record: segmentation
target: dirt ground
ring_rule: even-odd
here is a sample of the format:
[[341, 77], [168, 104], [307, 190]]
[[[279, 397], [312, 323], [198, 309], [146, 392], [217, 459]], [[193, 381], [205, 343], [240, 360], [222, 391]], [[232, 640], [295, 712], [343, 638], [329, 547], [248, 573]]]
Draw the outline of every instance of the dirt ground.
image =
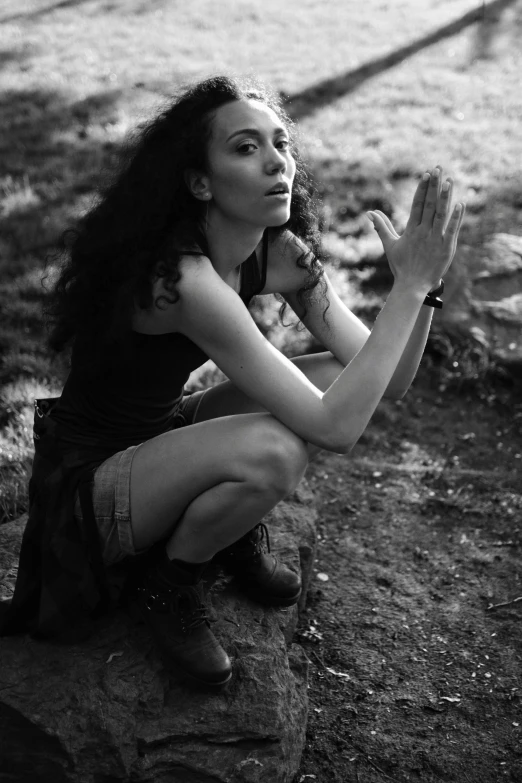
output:
[[310, 661], [310, 711], [306, 746], [296, 783], [375, 783], [385, 781], [455, 781], [459, 783], [494, 783], [498, 781], [522, 781], [522, 711], [521, 707], [522, 573], [520, 558], [522, 519], [522, 409], [520, 388], [501, 386], [468, 390], [445, 388], [436, 373], [423, 371], [404, 401], [382, 403], [363, 438], [349, 457], [323, 453], [309, 469], [308, 477], [317, 497], [320, 541], [307, 609], [297, 635]]

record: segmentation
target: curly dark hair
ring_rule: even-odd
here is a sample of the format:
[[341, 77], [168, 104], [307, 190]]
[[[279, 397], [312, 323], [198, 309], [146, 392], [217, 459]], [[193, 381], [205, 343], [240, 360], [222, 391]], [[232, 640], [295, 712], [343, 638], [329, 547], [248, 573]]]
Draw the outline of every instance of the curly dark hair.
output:
[[137, 306], [147, 308], [153, 305], [152, 282], [160, 276], [173, 302], [177, 301], [176, 283], [181, 279], [178, 264], [183, 250], [197, 244], [204, 205], [190, 194], [183, 175], [187, 169], [208, 171], [207, 149], [212, 130], [213, 113], [224, 104], [246, 98], [260, 100], [273, 109], [288, 127], [296, 164], [290, 219], [285, 225], [270, 230], [272, 238], [287, 228], [304, 241], [311, 251], [297, 259], [296, 264], [308, 271], [304, 286], [298, 291], [298, 300], [305, 313], [313, 289], [320, 283], [325, 286], [321, 263], [318, 198], [310, 176], [295, 145], [296, 129], [275, 93], [258, 81], [218, 76], [201, 82], [187, 89], [138, 134], [124, 150], [122, 164], [116, 176], [75, 229], [64, 232], [60, 252], [60, 272], [46, 308], [50, 330], [48, 343], [57, 352], [78, 341], [99, 357], [103, 347], [118, 345], [124, 347], [131, 330], [133, 309]]

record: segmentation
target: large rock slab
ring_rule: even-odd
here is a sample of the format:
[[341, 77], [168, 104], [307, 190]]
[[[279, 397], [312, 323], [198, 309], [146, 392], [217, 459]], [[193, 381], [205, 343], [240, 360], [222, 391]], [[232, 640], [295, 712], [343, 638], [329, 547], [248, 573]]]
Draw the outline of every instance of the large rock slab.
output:
[[[288, 783], [295, 777], [304, 745], [307, 716], [307, 660], [300, 646], [292, 643], [299, 608], [270, 609], [251, 602], [235, 589], [234, 582], [216, 572], [209, 576], [207, 587], [212, 607], [213, 629], [234, 662], [234, 675], [228, 690], [218, 695], [191, 691], [169, 677], [155, 651], [146, 628], [121, 609], [98, 621], [95, 632], [86, 642], [64, 646], [33, 640], [28, 636], [0, 638], [0, 781], [23, 783]], [[305, 590], [311, 577], [315, 543], [315, 514], [312, 495], [305, 482], [265, 520], [269, 529], [272, 548], [302, 572]], [[14, 583], [18, 551], [24, 526], [24, 519], [0, 527], [0, 600], [10, 597]]]
[[438, 318], [440, 325], [449, 331], [455, 330], [481, 342], [498, 362], [513, 368], [522, 366], [522, 236], [500, 233], [491, 236], [482, 246], [461, 246], [449, 273], [444, 297], [445, 305]]

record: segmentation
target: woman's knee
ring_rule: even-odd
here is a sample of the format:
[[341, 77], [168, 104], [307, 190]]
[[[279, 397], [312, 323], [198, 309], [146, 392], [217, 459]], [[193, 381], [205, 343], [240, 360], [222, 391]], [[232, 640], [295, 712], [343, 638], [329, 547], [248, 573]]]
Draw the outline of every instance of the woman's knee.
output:
[[273, 491], [277, 496], [282, 497], [293, 491], [303, 476], [308, 463], [308, 451], [306, 442], [273, 417], [267, 414], [251, 434], [249, 453], [251, 458], [248, 469], [250, 479], [262, 489]]

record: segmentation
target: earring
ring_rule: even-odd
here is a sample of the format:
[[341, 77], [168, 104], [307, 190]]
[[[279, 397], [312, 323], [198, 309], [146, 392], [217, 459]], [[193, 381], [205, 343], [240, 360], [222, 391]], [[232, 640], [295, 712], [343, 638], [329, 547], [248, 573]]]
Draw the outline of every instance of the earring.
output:
[[208, 230], [208, 219], [209, 205], [209, 201], [207, 200], [205, 216], [205, 234], [207, 234]]

